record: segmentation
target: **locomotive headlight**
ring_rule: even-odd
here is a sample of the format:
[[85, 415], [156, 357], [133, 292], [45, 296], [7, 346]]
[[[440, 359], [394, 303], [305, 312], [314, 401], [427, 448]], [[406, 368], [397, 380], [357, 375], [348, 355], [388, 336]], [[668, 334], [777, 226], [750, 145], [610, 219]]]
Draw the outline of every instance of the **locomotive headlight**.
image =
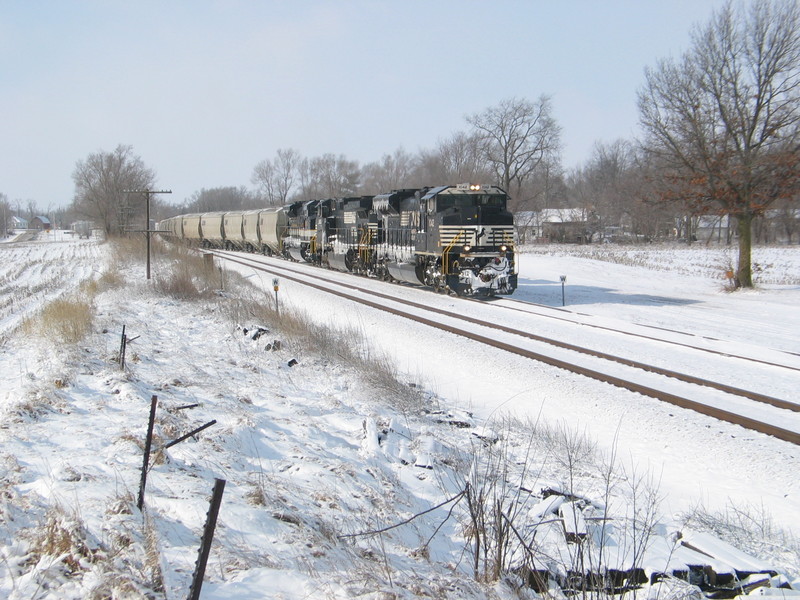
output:
[[470, 184], [470, 190], [473, 191], [478, 191], [481, 189], [481, 185], [476, 184], [472, 184], [471, 186]]
[[470, 252], [471, 250], [471, 245], [467, 244], [465, 246], [464, 244], [463, 251], [466, 252]]
[[507, 250], [507, 246], [505, 245], [501, 245], [500, 247], [500, 251], [502, 252], [506, 252]]

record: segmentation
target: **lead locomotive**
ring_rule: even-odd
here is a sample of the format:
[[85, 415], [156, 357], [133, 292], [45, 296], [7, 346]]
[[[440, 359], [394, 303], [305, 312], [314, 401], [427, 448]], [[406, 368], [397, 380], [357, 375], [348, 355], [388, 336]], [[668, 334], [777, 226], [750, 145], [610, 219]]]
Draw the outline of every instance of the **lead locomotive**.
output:
[[222, 247], [260, 251], [390, 281], [401, 281], [430, 286], [437, 290], [465, 296], [511, 294], [517, 286], [517, 267], [513, 218], [507, 207], [508, 195], [499, 187], [468, 184], [430, 188], [397, 190], [381, 195], [296, 202], [280, 209], [181, 216], [166, 220], [161, 226], [167, 233], [207, 247]]

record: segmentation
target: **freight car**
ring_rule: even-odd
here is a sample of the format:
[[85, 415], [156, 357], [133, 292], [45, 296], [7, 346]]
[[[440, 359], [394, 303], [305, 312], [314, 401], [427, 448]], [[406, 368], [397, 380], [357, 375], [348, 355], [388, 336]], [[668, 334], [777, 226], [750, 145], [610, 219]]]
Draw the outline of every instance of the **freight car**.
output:
[[467, 296], [474, 295], [489, 296], [513, 293], [517, 286], [517, 264], [515, 232], [512, 214], [507, 210], [508, 196], [500, 187], [467, 184], [419, 189], [403, 189], [373, 196], [322, 199], [292, 203], [284, 207], [252, 211], [232, 211], [178, 216], [161, 222], [162, 235], [202, 247], [236, 249], [261, 252], [391, 281], [399, 281], [430, 286], [438, 291]]

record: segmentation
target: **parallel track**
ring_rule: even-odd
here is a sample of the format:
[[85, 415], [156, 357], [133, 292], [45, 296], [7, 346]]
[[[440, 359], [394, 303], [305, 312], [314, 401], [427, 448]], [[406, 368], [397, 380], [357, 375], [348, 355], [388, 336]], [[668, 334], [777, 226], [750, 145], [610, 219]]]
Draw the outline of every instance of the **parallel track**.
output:
[[[392, 314], [399, 316], [540, 362], [651, 397], [796, 444], [800, 444], [800, 433], [756, 420], [747, 416], [715, 407], [655, 388], [508, 343], [465, 329], [445, 324], [437, 320], [418, 315], [377, 301], [378, 299], [477, 325], [520, 336], [557, 347], [685, 382], [710, 388], [789, 411], [800, 412], [800, 406], [796, 403], [745, 390], [582, 347], [496, 324], [490, 324], [478, 319], [363, 288], [355, 284], [332, 282], [337, 287], [371, 296], [377, 300], [372, 300], [308, 280], [307, 278], [326, 280], [322, 275], [299, 274], [290, 268], [276, 265], [267, 265], [253, 257], [232, 252], [214, 251], [215, 255], [223, 259], [274, 275]], [[691, 347], [699, 351], [707, 351], [702, 348]]]
[[[770, 366], [775, 366], [800, 372], [800, 368], [751, 357], [738, 355], [729, 351], [720, 351], [696, 346], [691, 344], [672, 341], [668, 342], [656, 336], [648, 336], [638, 333], [615, 329], [601, 325], [588, 323], [571, 318], [556, 315], [551, 311], [557, 311], [562, 309], [545, 305], [532, 303], [510, 298], [503, 298], [497, 303], [491, 303], [506, 309], [519, 311], [528, 314], [534, 314], [539, 317], [553, 319], [578, 324], [582, 326], [609, 331], [619, 334], [653, 340], [704, 352], [732, 358], [737, 358]], [[650, 325], [640, 325], [640, 327], [653, 329], [663, 332], [684, 335], [691, 335], [684, 332]], [[537, 312], [533, 313], [523, 308], [516, 308], [514, 304], [530, 307], [541, 308], [551, 312]], [[798, 353], [781, 350], [780, 352], [787, 355], [798, 356]], [[716, 338], [704, 337], [704, 339], [715, 341], [721, 341]]]

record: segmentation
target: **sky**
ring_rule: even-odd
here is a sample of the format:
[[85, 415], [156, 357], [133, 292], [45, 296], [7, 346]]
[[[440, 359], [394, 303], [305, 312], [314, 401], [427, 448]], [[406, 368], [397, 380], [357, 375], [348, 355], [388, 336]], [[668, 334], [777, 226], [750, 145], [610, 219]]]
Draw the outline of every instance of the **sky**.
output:
[[465, 119], [511, 97], [534, 101], [544, 94], [551, 98], [555, 118], [562, 129], [562, 164], [569, 170], [588, 160], [594, 144], [638, 135], [637, 91], [644, 81], [644, 68], [687, 50], [693, 26], [705, 23], [724, 0], [485, 1], [471, 0], [298, 0], [176, 0], [172, 2], [99, 0], [48, 1], [0, 0], [0, 190], [15, 206], [33, 201], [43, 210], [68, 205], [74, 193], [72, 174], [77, 163], [93, 153], [127, 145], [157, 174], [157, 187], [174, 192], [165, 201], [178, 204], [203, 188], [250, 186], [255, 164], [274, 157], [278, 149], [294, 148], [307, 158], [333, 152], [365, 165], [401, 148], [413, 154], [470, 127]]

